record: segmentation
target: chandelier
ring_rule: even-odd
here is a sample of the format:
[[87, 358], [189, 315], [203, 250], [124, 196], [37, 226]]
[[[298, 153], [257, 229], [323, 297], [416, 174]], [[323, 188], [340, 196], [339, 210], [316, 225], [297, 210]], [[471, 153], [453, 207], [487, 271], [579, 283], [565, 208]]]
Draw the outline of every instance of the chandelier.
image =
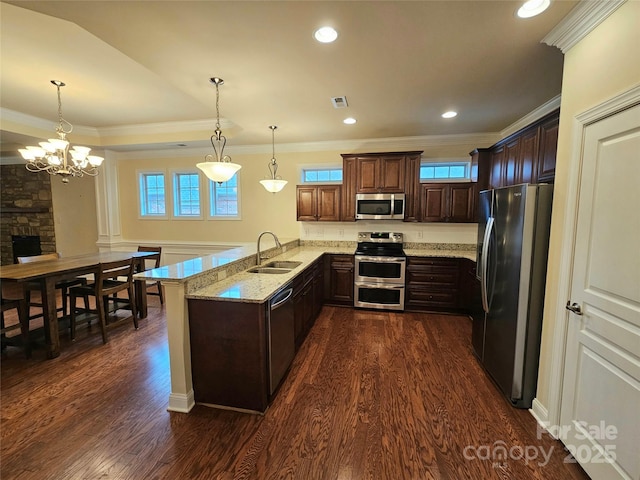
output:
[[271, 174], [266, 179], [259, 181], [264, 187], [268, 191], [274, 193], [281, 191], [288, 182], [277, 175], [278, 166], [276, 162], [275, 155], [275, 146], [274, 133], [277, 128], [278, 127], [274, 125], [267, 127], [270, 128], [272, 132], [272, 157], [268, 165], [268, 169]]
[[94, 155], [89, 155], [90, 147], [76, 146], [71, 147], [65, 136], [73, 131], [73, 125], [62, 118], [62, 112], [60, 88], [66, 84], [57, 80], [50, 80], [57, 87], [58, 106], [58, 125], [56, 129], [57, 138], [49, 139], [45, 142], [39, 142], [39, 146], [29, 146], [19, 151], [23, 158], [27, 160], [26, 169], [32, 172], [45, 171], [52, 175], [61, 175], [63, 183], [69, 183], [69, 177], [95, 176], [99, 173], [97, 167], [101, 165], [104, 159]]
[[209, 154], [205, 156], [205, 162], [198, 163], [196, 167], [200, 169], [211, 180], [220, 183], [228, 181], [241, 167], [241, 165], [233, 163], [228, 155], [224, 155], [224, 148], [226, 144], [226, 137], [222, 135], [220, 128], [219, 101], [219, 86], [224, 84], [224, 80], [217, 77], [212, 77], [209, 82], [215, 84], [216, 90], [216, 129], [210, 139], [214, 151], [214, 155]]

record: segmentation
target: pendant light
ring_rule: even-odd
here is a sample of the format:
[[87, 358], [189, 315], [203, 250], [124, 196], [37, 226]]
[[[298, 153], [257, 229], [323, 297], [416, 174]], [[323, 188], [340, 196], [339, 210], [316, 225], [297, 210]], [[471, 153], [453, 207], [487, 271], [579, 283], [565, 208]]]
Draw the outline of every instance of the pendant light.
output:
[[272, 132], [272, 157], [268, 165], [268, 169], [271, 174], [265, 179], [260, 181], [266, 190], [272, 193], [276, 193], [282, 190], [288, 182], [277, 175], [278, 166], [276, 162], [275, 155], [275, 142], [274, 133], [277, 128], [277, 125], [272, 125], [267, 128], [270, 128]]
[[205, 162], [198, 163], [196, 167], [200, 169], [211, 180], [220, 183], [228, 181], [242, 166], [238, 164], [232, 163], [230, 156], [224, 154], [224, 148], [226, 144], [226, 137], [222, 135], [220, 128], [219, 99], [219, 86], [224, 84], [224, 80], [217, 77], [212, 77], [209, 82], [215, 84], [216, 90], [216, 128], [210, 140], [214, 151], [214, 155], [209, 154], [205, 156]]

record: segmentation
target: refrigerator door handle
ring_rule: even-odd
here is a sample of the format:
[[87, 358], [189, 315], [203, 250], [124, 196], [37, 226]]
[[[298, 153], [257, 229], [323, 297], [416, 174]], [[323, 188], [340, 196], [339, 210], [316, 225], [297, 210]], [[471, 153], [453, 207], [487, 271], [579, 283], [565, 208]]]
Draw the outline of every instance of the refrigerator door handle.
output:
[[488, 289], [487, 283], [488, 281], [488, 263], [489, 245], [492, 231], [495, 227], [494, 225], [495, 221], [493, 217], [488, 217], [487, 224], [485, 231], [482, 250], [481, 279], [481, 294], [483, 309], [487, 314], [489, 312]]

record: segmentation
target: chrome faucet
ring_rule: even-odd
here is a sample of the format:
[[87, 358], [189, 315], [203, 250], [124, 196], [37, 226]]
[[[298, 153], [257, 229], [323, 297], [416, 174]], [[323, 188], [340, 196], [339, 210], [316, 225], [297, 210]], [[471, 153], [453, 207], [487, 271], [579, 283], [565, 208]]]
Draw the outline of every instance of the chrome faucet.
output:
[[261, 255], [260, 245], [261, 239], [265, 234], [269, 234], [272, 235], [275, 241], [276, 245], [276, 247], [281, 248], [282, 246], [279, 240], [275, 234], [273, 232], [269, 231], [265, 231], [259, 234], [257, 241], [257, 246], [256, 263], [258, 266], [261, 265], [261, 262], [263, 258]]

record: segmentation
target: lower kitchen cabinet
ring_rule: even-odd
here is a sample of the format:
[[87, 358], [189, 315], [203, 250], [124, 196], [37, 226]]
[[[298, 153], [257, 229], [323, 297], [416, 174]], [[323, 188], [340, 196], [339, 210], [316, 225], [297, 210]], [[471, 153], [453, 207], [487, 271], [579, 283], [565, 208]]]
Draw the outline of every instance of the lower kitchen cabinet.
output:
[[455, 258], [427, 257], [408, 257], [407, 264], [405, 299], [405, 310], [424, 311], [457, 311], [460, 306], [459, 259]]
[[324, 297], [325, 303], [333, 305], [353, 306], [354, 300], [354, 256], [345, 254], [324, 254]]
[[189, 299], [188, 304], [191, 353], [191, 364], [195, 402], [200, 403], [264, 412], [268, 405], [268, 386], [266, 304]]
[[297, 276], [293, 283], [294, 292], [293, 295], [296, 350], [303, 343], [308, 333], [313, 326], [316, 318], [322, 309], [323, 301], [323, 279], [324, 275], [322, 257], [310, 266], [301, 274]]

